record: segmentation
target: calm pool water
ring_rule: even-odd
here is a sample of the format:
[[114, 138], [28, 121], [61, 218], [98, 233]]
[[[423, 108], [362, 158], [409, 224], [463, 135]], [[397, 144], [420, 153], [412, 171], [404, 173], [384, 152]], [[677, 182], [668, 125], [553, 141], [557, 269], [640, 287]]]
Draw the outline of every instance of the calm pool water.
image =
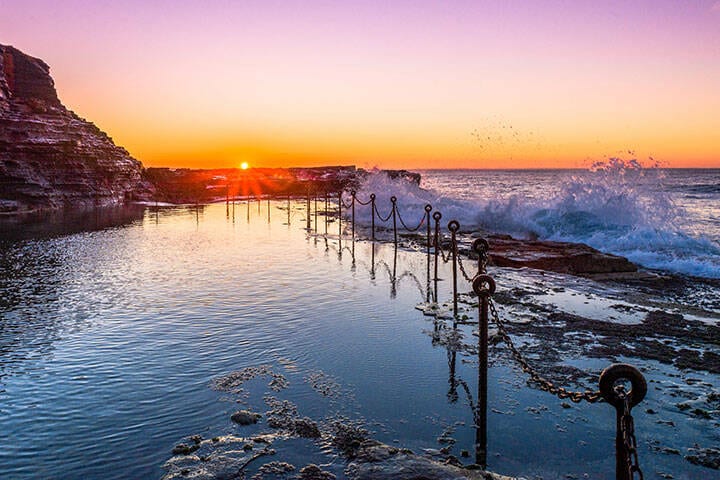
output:
[[[348, 242], [314, 236], [305, 231], [301, 204], [296, 205], [290, 226], [281, 204], [272, 203], [270, 224], [264, 204], [260, 213], [253, 204], [248, 221], [241, 206], [234, 220], [226, 216], [225, 204], [195, 208], [141, 209], [34, 224], [19, 224], [5, 231], [0, 246], [0, 457], [0, 479], [59, 478], [159, 478], [175, 444], [188, 435], [244, 434], [228, 418], [238, 407], [233, 399], [208, 387], [212, 379], [244, 367], [268, 364], [287, 377], [290, 387], [276, 396], [296, 402], [302, 414], [318, 420], [336, 413], [364, 421], [375, 438], [419, 451], [441, 447], [437, 439], [449, 426], [457, 442], [452, 453], [473, 449], [472, 409], [462, 388], [456, 402], [448, 398], [450, 368], [476, 393], [477, 367], [474, 357], [460, 354], [454, 360], [445, 347], [432, 345], [433, 321], [414, 308], [426, 295], [426, 255], [401, 248], [395, 260], [392, 245], [376, 245], [374, 269], [371, 243], [356, 242], [354, 262]], [[614, 412], [606, 405], [581, 405], [565, 410], [553, 396], [524, 386], [525, 378], [510, 362], [495, 361], [490, 373], [489, 415], [489, 469], [505, 474], [542, 475], [546, 478], [589, 473], [591, 478], [613, 478]], [[691, 465], [678, 456], [656, 455], [643, 443], [641, 455], [648, 470], [672, 471], [676, 478], [708, 478], [716, 472]], [[285, 446], [285, 458], [331, 463], [327, 468], [342, 476], [342, 465], [309, 441]], [[335, 380], [343, 390], [340, 398], [321, 398], [306, 384], [307, 375], [321, 372]], [[244, 405], [262, 412], [263, 385], [250, 385]], [[653, 427], [654, 418], [637, 418], [638, 429]], [[604, 367], [608, 361], [583, 359], [584, 366]], [[441, 282], [441, 299], [449, 299], [450, 282]], [[676, 434], [690, 439], [699, 433], [692, 429]], [[443, 265], [440, 276], [449, 278]]]

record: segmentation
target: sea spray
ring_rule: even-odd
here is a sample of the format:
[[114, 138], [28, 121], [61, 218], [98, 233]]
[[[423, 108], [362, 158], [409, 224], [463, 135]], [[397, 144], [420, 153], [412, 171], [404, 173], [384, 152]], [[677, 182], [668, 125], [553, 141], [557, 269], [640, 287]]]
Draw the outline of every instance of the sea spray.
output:
[[[720, 278], [720, 246], [707, 231], [699, 231], [686, 221], [687, 212], [673, 201], [677, 194], [665, 185], [667, 172], [655, 165], [644, 167], [638, 161], [614, 158], [594, 165], [586, 171], [566, 172], [520, 171], [516, 172], [480, 171], [450, 172], [437, 188], [423, 188], [411, 182], [392, 179], [378, 171], [368, 176], [358, 189], [358, 200], [367, 201], [371, 193], [375, 193], [378, 212], [385, 218], [391, 211], [390, 196], [396, 196], [399, 211], [409, 226], [417, 225], [424, 213], [423, 206], [428, 203], [443, 214], [442, 228], [452, 219], [458, 220], [464, 228], [486, 230], [520, 237], [584, 243], [606, 252], [624, 256], [644, 267], [708, 278]], [[370, 208], [357, 205], [356, 220], [361, 224], [370, 225]], [[380, 221], [376, 216], [376, 226], [391, 227], [393, 223]], [[541, 175], [544, 181], [533, 186], [534, 178]]]

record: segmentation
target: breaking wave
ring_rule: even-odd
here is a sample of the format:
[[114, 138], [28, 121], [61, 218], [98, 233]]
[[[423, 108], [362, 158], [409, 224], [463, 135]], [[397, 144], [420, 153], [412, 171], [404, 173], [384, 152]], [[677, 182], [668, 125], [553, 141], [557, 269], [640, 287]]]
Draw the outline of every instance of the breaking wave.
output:
[[[408, 227], [416, 226], [422, 218], [424, 205], [429, 203], [443, 214], [443, 224], [452, 219], [458, 220], [464, 228], [477, 228], [496, 233], [506, 233], [518, 237], [584, 243], [605, 252], [621, 255], [644, 267], [706, 278], [720, 278], [720, 243], [705, 231], [698, 231], [687, 220], [687, 212], [675, 203], [670, 188], [662, 188], [666, 173], [658, 167], [645, 168], [634, 160], [611, 159], [606, 162], [595, 164], [588, 170], [569, 175], [559, 182], [538, 182], [532, 171], [510, 172], [481, 184], [466, 176], [443, 183], [441, 187], [425, 189], [411, 182], [391, 179], [379, 172], [369, 175], [358, 191], [358, 198], [365, 201], [371, 193], [376, 193], [379, 213], [385, 217], [390, 210], [390, 196], [398, 197], [398, 209]], [[370, 224], [370, 210], [358, 207], [356, 215], [359, 222]], [[482, 172], [468, 170], [468, 175], [483, 176]], [[711, 227], [720, 232], [720, 225], [715, 221]], [[686, 191], [693, 191], [694, 186], [688, 186]], [[384, 224], [376, 218], [376, 225]]]

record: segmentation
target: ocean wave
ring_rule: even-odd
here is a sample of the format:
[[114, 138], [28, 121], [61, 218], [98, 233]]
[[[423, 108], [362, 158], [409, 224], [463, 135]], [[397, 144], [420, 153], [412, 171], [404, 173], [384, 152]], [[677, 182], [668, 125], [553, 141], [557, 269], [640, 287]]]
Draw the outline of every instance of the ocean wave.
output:
[[[375, 193], [378, 212], [385, 218], [391, 211], [391, 196], [397, 196], [398, 210], [408, 226], [418, 225], [424, 214], [423, 208], [427, 203], [443, 214], [443, 227], [452, 219], [458, 220], [464, 228], [474, 228], [528, 238], [584, 243], [605, 252], [624, 256], [643, 267], [707, 278], [720, 278], [720, 244], [708, 237], [682, 228], [680, 220], [685, 214], [659, 186], [663, 182], [664, 174], [660, 168], [643, 168], [638, 162], [612, 159], [607, 162], [595, 165], [588, 171], [571, 176], [560, 184], [556, 191], [541, 199], [520, 195], [492, 198], [468, 199], [466, 193], [455, 195], [451, 186], [438, 191], [424, 189], [414, 183], [392, 180], [378, 172], [369, 176], [358, 191], [358, 199], [368, 201], [370, 193]], [[356, 221], [366, 224], [370, 223], [370, 209], [359, 207], [356, 212]], [[376, 225], [387, 226], [392, 221], [382, 222], [376, 217]]]

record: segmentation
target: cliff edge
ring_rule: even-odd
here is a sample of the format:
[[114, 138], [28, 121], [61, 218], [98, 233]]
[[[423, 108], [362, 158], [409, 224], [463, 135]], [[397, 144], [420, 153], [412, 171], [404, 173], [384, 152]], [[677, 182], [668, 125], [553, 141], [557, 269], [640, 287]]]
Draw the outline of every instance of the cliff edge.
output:
[[30, 56], [11, 46], [0, 45], [0, 213], [11, 213], [45, 209], [84, 206], [102, 206], [118, 204], [135, 199], [137, 193], [149, 188], [142, 178], [142, 165], [124, 149], [115, 145], [112, 139], [93, 124], [64, 107], [58, 98], [48, 65], [41, 60]]

